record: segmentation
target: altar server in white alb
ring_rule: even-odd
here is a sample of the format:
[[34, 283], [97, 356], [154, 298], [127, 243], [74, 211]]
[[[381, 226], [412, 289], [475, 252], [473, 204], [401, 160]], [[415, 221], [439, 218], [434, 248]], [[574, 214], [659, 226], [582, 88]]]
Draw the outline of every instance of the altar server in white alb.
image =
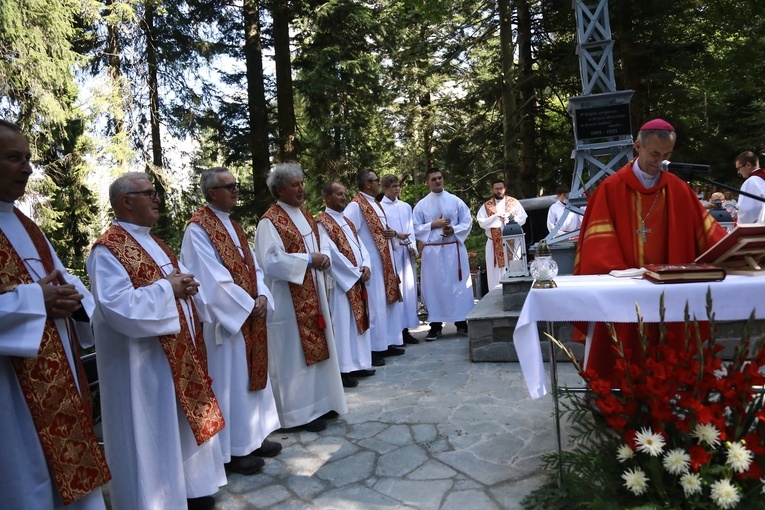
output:
[[118, 177], [109, 188], [109, 197], [115, 216], [113, 223], [95, 243], [86, 264], [97, 306], [93, 318], [101, 396], [105, 453], [114, 477], [109, 487], [113, 510], [213, 508], [213, 495], [226, 481], [222, 457], [216, 434], [224, 427], [224, 420], [207, 375], [204, 343], [194, 298], [198, 293], [200, 285], [163, 242], [149, 233], [159, 217], [159, 198], [147, 174], [132, 172]]
[[105, 510], [101, 486], [109, 480], [110, 474], [93, 431], [88, 386], [79, 359], [76, 343], [84, 347], [92, 345], [93, 339], [87, 319], [94, 309], [93, 298], [79, 279], [67, 273], [43, 233], [35, 223], [14, 207], [14, 202], [24, 194], [28, 179], [32, 173], [30, 145], [15, 124], [0, 119], [0, 260], [0, 351], [0, 435], [4, 441], [0, 453], [0, 507], [17, 510], [61, 509], [90, 510]]
[[380, 202], [385, 212], [389, 227], [395, 231], [395, 235], [391, 241], [396, 259], [396, 267], [400, 281], [402, 296], [402, 337], [405, 344], [418, 344], [419, 340], [409, 332], [409, 328], [419, 327], [417, 286], [415, 261], [418, 254], [414, 232], [412, 208], [409, 204], [399, 199], [401, 188], [400, 180], [394, 175], [388, 174], [381, 177], [381, 186], [383, 190], [384, 196]]
[[343, 214], [346, 204], [345, 186], [334, 181], [323, 189], [323, 197], [326, 204], [326, 210], [318, 216], [319, 228], [328, 237], [331, 254], [330, 279], [330, 307], [340, 369], [344, 388], [358, 386], [358, 376], [364, 377], [372, 375], [376, 372], [371, 369], [371, 354], [366, 286], [371, 274], [371, 266], [367, 249], [361, 242], [353, 225]]
[[324, 273], [331, 267], [328, 237], [321, 234], [316, 219], [301, 207], [305, 199], [303, 173], [299, 165], [286, 162], [273, 168], [267, 179], [268, 189], [277, 200], [260, 219], [255, 237], [255, 251], [258, 265], [263, 269], [266, 282], [274, 298], [274, 314], [268, 325], [269, 349], [269, 369], [281, 425], [288, 428], [301, 427], [308, 431], [317, 432], [326, 428], [326, 419], [347, 413], [347, 406], [343, 389], [332, 327]]
[[381, 366], [385, 364], [385, 357], [403, 355], [405, 350], [397, 346], [402, 344], [401, 333], [402, 299], [393, 250], [395, 230], [389, 227], [387, 218], [381, 206], [375, 199], [380, 190], [380, 181], [375, 172], [370, 169], [361, 169], [357, 175], [357, 183], [359, 191], [344, 211], [345, 216], [353, 223], [361, 240], [369, 251], [373, 272], [367, 285], [371, 322], [370, 328], [373, 366]]
[[[547, 227], [549, 232], [553, 231], [557, 222], [564, 215], [570, 191], [567, 186], [561, 185], [556, 190], [556, 195], [557, 199], [555, 203], [551, 205], [548, 211], [547, 222]], [[561, 235], [576, 231], [581, 227], [582, 216], [570, 211], [563, 223], [558, 231], [557, 235]]]
[[479, 225], [485, 231], [487, 238], [485, 249], [485, 254], [488, 288], [492, 289], [499, 284], [500, 279], [506, 270], [506, 264], [502, 242], [502, 229], [510, 221], [514, 221], [523, 227], [527, 219], [527, 214], [520, 202], [516, 199], [506, 195], [506, 186], [503, 180], [497, 178], [492, 185], [493, 196], [480, 207], [476, 218]]
[[426, 182], [431, 192], [416, 204], [413, 213], [414, 228], [417, 239], [423, 243], [421, 262], [421, 287], [422, 297], [428, 312], [430, 328], [425, 340], [432, 341], [441, 336], [442, 322], [454, 322], [459, 334], [467, 334], [466, 316], [474, 307], [473, 291], [468, 258], [465, 242], [472, 228], [472, 219], [469, 209], [463, 201], [454, 195], [444, 190], [444, 179], [439, 168], [429, 168], [426, 173]]
[[[738, 155], [735, 160], [736, 169], [738, 174], [742, 176], [745, 180], [741, 187], [741, 191], [760, 197], [765, 198], [765, 171], [760, 167], [758, 158], [752, 151], [745, 151]], [[765, 223], [765, 203], [744, 195], [739, 195], [739, 200], [737, 206], [737, 223], [741, 224], [754, 223]]]
[[248, 475], [258, 472], [264, 465], [263, 457], [273, 457], [283, 449], [280, 443], [266, 439], [269, 434], [280, 427], [276, 406], [268, 374], [267, 317], [273, 310], [273, 299], [263, 279], [262, 270], [256, 265], [254, 253], [241, 226], [230, 218], [231, 211], [238, 203], [239, 185], [227, 168], [217, 167], [204, 171], [200, 178], [200, 187], [207, 204], [194, 214], [185, 232], [181, 249], [181, 261], [195, 276], [204, 290], [211, 322], [203, 324], [208, 360], [208, 368], [214, 391], [227, 425], [218, 435], [227, 471]]

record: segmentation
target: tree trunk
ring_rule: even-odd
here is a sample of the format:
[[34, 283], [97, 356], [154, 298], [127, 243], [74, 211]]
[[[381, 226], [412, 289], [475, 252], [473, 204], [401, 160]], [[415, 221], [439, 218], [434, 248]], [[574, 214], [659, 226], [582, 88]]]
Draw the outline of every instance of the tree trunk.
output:
[[520, 163], [519, 172], [520, 184], [519, 188], [520, 192], [519, 197], [528, 198], [536, 196], [537, 190], [537, 179], [536, 130], [535, 126], [537, 97], [536, 96], [531, 43], [532, 29], [532, 23], [529, 0], [516, 0], [518, 23], [518, 53], [520, 74], [518, 84], [520, 106], [519, 110], [520, 118]]
[[[124, 131], [124, 110], [121, 108], [122, 104], [122, 75], [119, 40], [118, 35], [118, 28], [113, 22], [107, 22], [107, 48], [106, 48], [108, 59], [108, 72], [114, 94], [120, 101], [119, 108], [112, 108], [112, 114], [114, 125], [114, 135], [121, 135]], [[106, 0], [107, 9], [110, 9], [114, 2], [113, 0]], [[121, 168], [124, 164], [124, 159], [117, 162]]]
[[622, 74], [624, 81], [624, 90], [634, 90], [630, 105], [630, 112], [632, 127], [632, 132], [636, 134], [645, 119], [644, 108], [645, 103], [643, 93], [641, 79], [642, 71], [640, 61], [635, 55], [633, 23], [633, 12], [629, 2], [620, 2], [616, 8], [615, 18], [617, 26], [615, 32], [618, 36], [619, 57], [622, 64]]
[[279, 140], [279, 153], [281, 162], [295, 161], [296, 157], [295, 140], [295, 119], [289, 32], [290, 14], [287, 0], [272, 0], [272, 9], [275, 69], [276, 73]]
[[156, 234], [161, 238], [168, 239], [170, 223], [167, 211], [165, 182], [162, 173], [163, 164], [160, 125], [160, 104], [158, 86], [158, 74], [157, 70], [158, 62], [156, 49], [157, 45], [154, 27], [155, 7], [152, 2], [145, 3], [144, 26], [146, 37], [150, 117], [152, 152], [152, 164], [147, 166], [148, 173], [154, 176], [154, 184], [160, 201], [159, 208], [160, 216], [155, 229]]
[[507, 186], [511, 195], [516, 195], [518, 167], [518, 141], [516, 135], [516, 130], [519, 123], [517, 118], [518, 114], [517, 103], [515, 92], [515, 64], [514, 60], [515, 48], [513, 38], [512, 11], [511, 0], [499, 0], [498, 4], [499, 8], [500, 23], [501, 63], [502, 67], [501, 84], [503, 131], [503, 154], [502, 169]]
[[[429, 50], [427, 42], [429, 31], [427, 25], [423, 24], [420, 31], [420, 39], [422, 43], [419, 47], [421, 51], [418, 63], [418, 72], [417, 77], [419, 90], [418, 95], [422, 122], [423, 158], [426, 170], [435, 166], [435, 162], [433, 156], [433, 136], [434, 130], [432, 120], [432, 103], [430, 91], [428, 88], [427, 78], [430, 72], [429, 65]], [[418, 179], [415, 178], [414, 182], [418, 184]]]
[[262, 56], [260, 16], [260, 5], [259, 0], [244, 0], [243, 6], [245, 41], [244, 50], [247, 78], [248, 104], [250, 133], [249, 144], [250, 142], [253, 186], [253, 205], [258, 216], [264, 212], [269, 201], [266, 180], [270, 166], [270, 159], [267, 105], [265, 94], [264, 77], [262, 62]]

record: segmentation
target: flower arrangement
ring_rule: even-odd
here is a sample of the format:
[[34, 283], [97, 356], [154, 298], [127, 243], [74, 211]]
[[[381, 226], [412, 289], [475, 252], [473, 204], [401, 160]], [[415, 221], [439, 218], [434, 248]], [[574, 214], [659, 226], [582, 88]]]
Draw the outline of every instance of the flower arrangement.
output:
[[[608, 508], [737, 509], [765, 509], [765, 410], [763, 406], [765, 355], [762, 338], [750, 341], [751, 317], [732, 359], [726, 362], [717, 356], [722, 347], [717, 345], [710, 293], [707, 297], [708, 326], [691, 320], [686, 312], [684, 341], [667, 342], [663, 296], [660, 303], [661, 321], [653, 338], [638, 314], [639, 343], [637, 356], [621, 343], [611, 327], [613, 344], [618, 353], [615, 374], [607, 381], [591, 371], [583, 371], [570, 351], [554, 340], [571, 358], [589, 388], [584, 399], [563, 388], [563, 409], [572, 430], [570, 448], [560, 454], [549, 453], [542, 458], [546, 465], [561, 474], [569, 508]], [[708, 336], [698, 333], [708, 329]]]

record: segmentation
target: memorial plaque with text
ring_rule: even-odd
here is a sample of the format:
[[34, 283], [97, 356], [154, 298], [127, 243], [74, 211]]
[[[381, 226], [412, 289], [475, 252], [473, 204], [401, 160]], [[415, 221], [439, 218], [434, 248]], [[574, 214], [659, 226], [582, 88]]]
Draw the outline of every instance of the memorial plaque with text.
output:
[[575, 117], [576, 139], [581, 140], [588, 139], [631, 135], [630, 112], [628, 103], [594, 108], [581, 109], [575, 110]]

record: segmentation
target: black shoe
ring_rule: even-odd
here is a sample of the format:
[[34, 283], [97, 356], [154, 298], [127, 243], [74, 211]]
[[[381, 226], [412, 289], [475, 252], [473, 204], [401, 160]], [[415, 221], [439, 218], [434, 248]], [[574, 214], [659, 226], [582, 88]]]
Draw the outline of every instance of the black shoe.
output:
[[230, 462], [224, 465], [227, 473], [236, 473], [244, 475], [251, 475], [257, 473], [264, 467], [265, 463], [263, 459], [259, 457], [251, 455], [238, 457], [233, 455]]
[[331, 410], [326, 413], [319, 418], [323, 420], [328, 420], [335, 419], [339, 417], [339, 413], [337, 411]]
[[350, 388], [357, 387], [359, 383], [357, 379], [354, 378], [347, 373], [341, 373], [342, 385], [346, 388]]
[[373, 355], [371, 364], [376, 367], [385, 366], [386, 363], [383, 357], [377, 357]]
[[456, 330], [458, 334], [467, 335], [468, 333], [468, 325], [466, 321], [457, 321], [459, 322], [455, 322], [455, 324]]
[[301, 428], [306, 431], [311, 432], [319, 432], [326, 429], [327, 424], [325, 420], [321, 418], [317, 418], [302, 426]]
[[353, 377], [368, 377], [373, 376], [376, 372], [376, 370], [372, 369], [361, 369], [363, 370], [358, 370], [350, 372], [349, 375]]
[[215, 500], [213, 496], [202, 496], [204, 497], [192, 498], [187, 498], [187, 505], [189, 510], [207, 510], [211, 509], [215, 507]]
[[282, 450], [282, 443], [266, 440], [264, 440], [261, 446], [250, 454], [259, 457], [274, 457], [279, 454]]
[[402, 336], [403, 338], [404, 344], [411, 344], [409, 345], [419, 344], [419, 340], [413, 336], [411, 334], [407, 329], [402, 332]]
[[397, 356], [404, 355], [406, 351], [405, 350], [405, 349], [390, 345], [386, 351], [382, 351], [381, 355], [385, 357], [392, 356]]
[[441, 329], [437, 329], [431, 328], [428, 333], [425, 339], [428, 342], [434, 341], [442, 336], [442, 331]]

